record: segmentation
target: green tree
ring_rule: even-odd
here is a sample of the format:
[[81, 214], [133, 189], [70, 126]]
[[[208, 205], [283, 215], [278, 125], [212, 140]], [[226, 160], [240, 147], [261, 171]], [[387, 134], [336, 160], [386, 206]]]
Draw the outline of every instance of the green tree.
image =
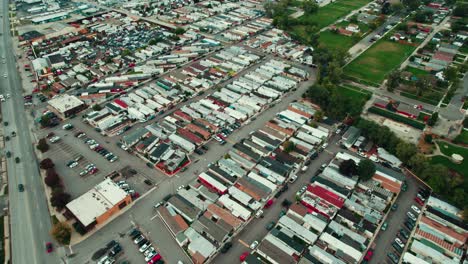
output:
[[451, 82], [453, 82], [457, 80], [458, 76], [459, 69], [456, 67], [447, 67], [444, 72], [444, 75], [445, 79]]
[[422, 154], [421, 153], [417, 153], [417, 154], [410, 158], [410, 159], [407, 164], [410, 168], [416, 175], [420, 175], [423, 170], [428, 166], [428, 162], [426, 157]]
[[374, 163], [371, 160], [367, 159], [362, 159], [358, 164], [357, 169], [357, 173], [360, 179], [364, 181], [366, 181], [372, 178], [375, 173], [376, 169], [376, 167]]
[[459, 3], [455, 8], [453, 11], [453, 16], [463, 17], [467, 17], [468, 15], [468, 4], [466, 3]]
[[402, 79], [401, 76], [401, 71], [397, 70], [394, 70], [389, 74], [387, 82], [387, 90], [391, 92], [392, 92], [396, 89], [394, 88], [398, 88], [400, 84]]
[[48, 145], [46, 140], [45, 138], [41, 138], [41, 140], [40, 138], [36, 147], [40, 152], [41, 150], [41, 153], [44, 153], [48, 151], [49, 149], [49, 145]]
[[424, 141], [427, 143], [432, 144], [433, 142], [433, 138], [431, 134], [426, 134], [424, 137]]
[[409, 9], [410, 10], [416, 10], [421, 4], [420, 0], [403, 0], [402, 2], [403, 6]]
[[318, 11], [319, 7], [314, 1], [310, 0], [306, 0], [302, 2], [302, 7], [305, 14], [308, 15], [315, 13]]
[[339, 172], [344, 175], [348, 176], [352, 176], [357, 174], [357, 166], [354, 160], [353, 159], [349, 159], [341, 162], [339, 166]]
[[291, 141], [288, 140], [283, 143], [283, 148], [284, 152], [289, 153], [293, 151], [294, 151], [295, 147], [295, 144]]
[[181, 27], [177, 27], [174, 31], [174, 34], [179, 35], [181, 35], [185, 33], [186, 31], [185, 29]]
[[432, 126], [434, 126], [436, 123], [438, 119], [438, 113], [436, 112], [435, 111], [427, 121], [427, 125]]
[[402, 162], [407, 163], [417, 152], [416, 146], [410, 143], [404, 142], [400, 142], [396, 147], [396, 155]]
[[98, 111], [102, 110], [102, 106], [98, 104], [94, 104], [92, 108], [94, 111]]
[[59, 244], [63, 245], [67, 245], [70, 243], [71, 235], [71, 227], [67, 224], [64, 222], [57, 222], [52, 228], [51, 232], [50, 232], [52, 236]]
[[314, 113], [314, 117], [313, 115], [315, 121], [318, 122], [322, 121], [324, 115], [323, 112], [324, 111], [318, 110]]

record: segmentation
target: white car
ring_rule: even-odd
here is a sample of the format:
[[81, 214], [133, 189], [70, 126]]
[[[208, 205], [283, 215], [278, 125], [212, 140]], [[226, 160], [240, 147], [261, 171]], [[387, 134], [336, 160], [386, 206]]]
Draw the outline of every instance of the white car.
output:
[[88, 171], [86, 170], [84, 170], [79, 173], [80, 176], [84, 176], [84, 175], [88, 174]]
[[147, 256], [152, 252], [156, 250], [152, 247], [148, 248], [144, 253], [145, 258]]
[[416, 221], [417, 219], [414, 214], [410, 213], [412, 212], [407, 212], [407, 215], [411, 220]]
[[77, 166], [79, 164], [76, 162], [74, 162], [70, 164], [69, 167], [69, 168], [73, 168]]
[[136, 239], [135, 237], [134, 244], [138, 244], [140, 242], [144, 239], [146, 238], [142, 235], [138, 236]]
[[5, 72], [4, 77], [5, 78], [7, 78], [7, 74]]
[[412, 205], [411, 208], [415, 213], [419, 215], [421, 212], [421, 211], [416, 205]]
[[147, 250], [145, 249], [147, 249], [152, 245], [150, 244], [152, 243], [148, 242], [146, 243], [139, 248], [139, 252], [143, 252]]
[[322, 149], [323, 149], [327, 148], [328, 144], [329, 143], [325, 143], [322, 145]]
[[60, 138], [59, 136], [55, 136], [51, 138], [50, 137], [50, 142], [53, 143], [57, 142], [61, 139]]
[[6, 96], [7, 100], [8, 99], [11, 97], [9, 93], [7, 93]]
[[404, 243], [398, 238], [395, 238], [395, 241], [398, 245], [399, 246], [402, 248], [404, 247]]
[[159, 202], [155, 204], [154, 207], [155, 208], [157, 208], [163, 204], [163, 202]]
[[251, 248], [252, 250], [256, 248], [258, 246], [259, 242], [258, 241], [254, 241], [250, 246], [250, 250]]
[[151, 260], [157, 253], [157, 252], [153, 250], [149, 255], [145, 257], [145, 261], [147, 262]]

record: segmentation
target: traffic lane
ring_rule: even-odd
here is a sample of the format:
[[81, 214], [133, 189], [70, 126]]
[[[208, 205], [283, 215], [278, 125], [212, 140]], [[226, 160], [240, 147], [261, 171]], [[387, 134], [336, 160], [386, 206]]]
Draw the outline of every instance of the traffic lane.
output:
[[387, 218], [388, 226], [386, 231], [380, 231], [375, 240], [376, 247], [374, 253], [374, 255], [370, 263], [374, 264], [380, 263], [380, 260], [387, 259], [387, 253], [392, 252], [396, 253], [399, 257], [399, 255], [393, 248], [392, 244], [395, 239], [397, 234], [401, 228], [408, 230], [404, 225], [404, 223], [407, 218], [406, 212], [411, 211], [411, 205], [416, 204], [414, 200], [420, 186], [418, 182], [414, 178], [410, 177], [406, 177], [408, 188], [406, 192], [402, 191], [396, 201], [398, 207], [396, 211], [390, 211]]
[[[288, 190], [278, 197], [273, 205], [267, 209], [263, 209], [264, 213], [264, 218], [254, 219], [236, 236], [232, 240], [233, 246], [226, 254], [220, 254], [215, 258], [214, 263], [238, 263], [239, 257], [243, 252], [250, 251], [249, 245], [255, 241], [261, 241], [269, 231], [265, 229], [267, 224], [273, 221], [276, 223], [278, 221], [281, 210], [286, 209], [280, 204], [286, 199], [294, 203], [295, 201], [296, 192], [304, 186], [309, 184], [311, 179], [319, 169], [322, 164], [330, 162], [334, 156], [333, 152], [322, 151], [316, 159], [312, 160], [306, 172], [299, 173], [296, 182], [288, 184]], [[336, 141], [332, 141], [328, 144], [331, 146]]]

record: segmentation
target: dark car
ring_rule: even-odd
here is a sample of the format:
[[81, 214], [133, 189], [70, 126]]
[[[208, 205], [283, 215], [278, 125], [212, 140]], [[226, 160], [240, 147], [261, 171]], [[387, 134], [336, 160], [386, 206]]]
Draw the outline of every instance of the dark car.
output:
[[207, 151], [208, 150], [210, 149], [205, 145], [204, 145], [200, 147], [202, 148], [202, 149]]
[[273, 221], [269, 223], [264, 227], [268, 230], [274, 229], [273, 228], [275, 224], [275, 222]]
[[11, 131], [11, 136], [13, 137], [17, 137], [15, 136], [17, 135], [15, 131], [13, 131], [12, 133]]
[[112, 240], [106, 244], [106, 248], [109, 249], [113, 248], [114, 246], [118, 245], [118, 242], [114, 240]]
[[399, 234], [400, 232], [400, 235], [406, 239], [410, 238], [409, 237], [409, 233], [404, 229], [400, 229]]
[[19, 163], [20, 162], [20, 158], [18, 157], [16, 157], [15, 160], [16, 163]]
[[230, 242], [226, 242], [223, 246], [220, 251], [221, 253], [225, 253], [232, 247], [232, 243]]
[[122, 251], [122, 246], [121, 248], [120, 244], [117, 243], [112, 249], [109, 253], [109, 256], [112, 257], [116, 256], [118, 254]]
[[22, 184], [18, 184], [18, 188], [19, 192], [23, 192], [24, 190], [24, 185]]
[[11, 157], [11, 152], [9, 151], [6, 152], [6, 157], [9, 158]]
[[200, 149], [195, 149], [194, 152], [199, 155], [203, 155], [205, 152]]
[[47, 242], [46, 245], [46, 251], [47, 253], [51, 253], [53, 250], [53, 246], [51, 242]]
[[138, 229], [134, 229], [130, 232], [129, 236], [133, 239], [140, 235], [141, 235], [141, 233]]
[[145, 178], [144, 183], [150, 186], [152, 185], [152, 182], [150, 180], [146, 179]]

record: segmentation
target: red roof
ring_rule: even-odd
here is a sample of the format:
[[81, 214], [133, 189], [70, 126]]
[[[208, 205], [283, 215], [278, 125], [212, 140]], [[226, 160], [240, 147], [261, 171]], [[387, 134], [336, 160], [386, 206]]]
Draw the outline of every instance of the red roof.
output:
[[128, 109], [128, 105], [126, 103], [119, 99], [115, 99], [114, 102], [116, 104], [121, 107], [126, 109], [127, 107]]
[[179, 110], [178, 110], [174, 112], [174, 115], [181, 117], [181, 118], [186, 120], [190, 122], [192, 121], [192, 118], [187, 114]]
[[193, 133], [183, 128], [178, 128], [177, 131], [178, 134], [182, 137], [197, 145], [204, 141], [199, 137]]
[[341, 208], [344, 204], [344, 199], [336, 194], [320, 186], [316, 185], [310, 185], [307, 187], [307, 191], [322, 199], [335, 206], [339, 208]]

